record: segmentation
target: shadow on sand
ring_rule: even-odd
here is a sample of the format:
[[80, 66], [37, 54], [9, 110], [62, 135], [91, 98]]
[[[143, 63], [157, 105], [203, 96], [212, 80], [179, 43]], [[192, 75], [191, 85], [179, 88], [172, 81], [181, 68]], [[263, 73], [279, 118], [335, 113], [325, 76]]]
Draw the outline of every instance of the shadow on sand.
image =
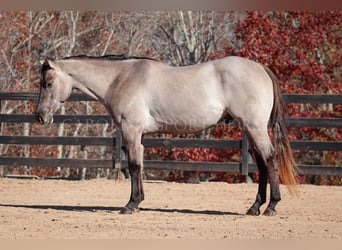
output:
[[[0, 207], [26, 208], [33, 209], [50, 209], [66, 211], [92, 212], [100, 211], [115, 212], [115, 211], [120, 212], [121, 207], [94, 206], [80, 206], [58, 205], [30, 205], [10, 204], [0, 204]], [[176, 213], [191, 214], [214, 215], [243, 215], [243, 214], [232, 212], [225, 212], [213, 210], [199, 210], [183, 209], [161, 208], [139, 208], [140, 211], [156, 212], [167, 213]]]

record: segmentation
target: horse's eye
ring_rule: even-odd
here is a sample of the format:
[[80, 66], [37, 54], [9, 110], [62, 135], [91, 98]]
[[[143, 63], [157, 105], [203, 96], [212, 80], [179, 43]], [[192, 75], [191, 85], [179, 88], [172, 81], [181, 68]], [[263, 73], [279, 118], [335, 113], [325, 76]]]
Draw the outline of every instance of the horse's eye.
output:
[[51, 82], [47, 82], [46, 84], [46, 88], [51, 88], [52, 87], [52, 83]]

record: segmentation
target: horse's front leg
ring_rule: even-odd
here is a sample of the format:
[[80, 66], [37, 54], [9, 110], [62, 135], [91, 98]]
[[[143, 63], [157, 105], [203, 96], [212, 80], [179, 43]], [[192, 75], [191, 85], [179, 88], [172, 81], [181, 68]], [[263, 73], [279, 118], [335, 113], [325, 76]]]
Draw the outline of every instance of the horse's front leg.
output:
[[141, 140], [142, 134], [139, 129], [132, 125], [123, 122], [122, 133], [127, 147], [128, 159], [129, 171], [131, 179], [131, 195], [129, 201], [126, 206], [121, 209], [120, 214], [131, 214], [136, 211], [138, 211], [138, 207], [140, 202], [144, 200], [144, 194], [142, 182], [143, 162], [143, 156], [144, 148], [142, 144], [141, 145]]

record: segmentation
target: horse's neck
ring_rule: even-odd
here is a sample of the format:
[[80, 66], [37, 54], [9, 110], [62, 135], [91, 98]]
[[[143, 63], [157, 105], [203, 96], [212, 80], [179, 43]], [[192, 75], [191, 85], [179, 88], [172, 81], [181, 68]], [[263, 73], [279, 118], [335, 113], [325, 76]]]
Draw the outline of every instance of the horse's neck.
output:
[[73, 78], [73, 87], [78, 89], [84, 93], [100, 101], [104, 100], [107, 92], [112, 82], [112, 78], [116, 76], [106, 74], [105, 69], [104, 72], [100, 74], [98, 71], [97, 66], [93, 65], [82, 64], [82, 62], [69, 62], [71, 63], [75, 63], [75, 65], [69, 65], [72, 66], [67, 69], [67, 73]]
[[73, 87], [78, 89], [85, 94], [97, 100], [99, 100], [99, 96], [94, 92], [92, 90], [81, 84], [76, 83]]

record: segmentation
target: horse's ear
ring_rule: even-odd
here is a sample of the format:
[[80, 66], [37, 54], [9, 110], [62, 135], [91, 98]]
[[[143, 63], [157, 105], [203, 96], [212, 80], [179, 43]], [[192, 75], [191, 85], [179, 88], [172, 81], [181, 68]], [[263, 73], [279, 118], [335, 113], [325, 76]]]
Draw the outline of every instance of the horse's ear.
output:
[[57, 62], [49, 59], [46, 59], [45, 62], [46, 63], [53, 69], [58, 70], [60, 70], [60, 67]]

